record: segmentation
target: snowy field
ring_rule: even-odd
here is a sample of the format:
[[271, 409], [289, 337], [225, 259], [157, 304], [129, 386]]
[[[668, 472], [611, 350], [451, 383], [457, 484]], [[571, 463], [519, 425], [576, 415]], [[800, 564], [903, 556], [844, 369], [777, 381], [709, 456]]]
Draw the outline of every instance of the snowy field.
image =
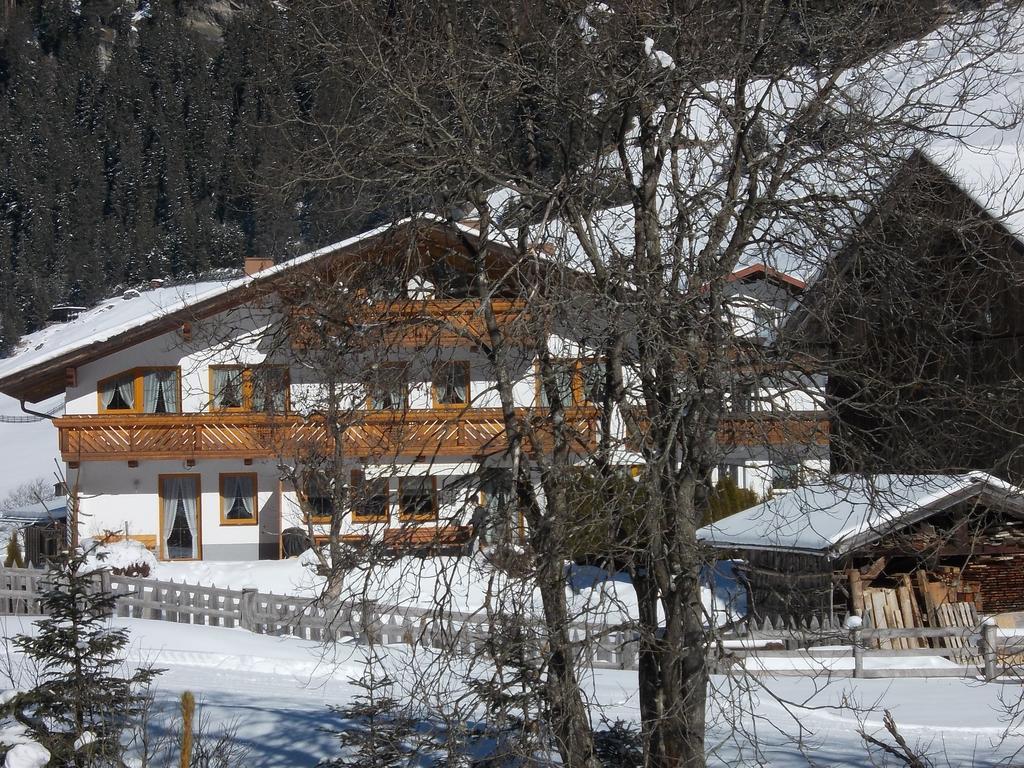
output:
[[[880, 755], [870, 758], [857, 731], [863, 724], [869, 732], [881, 732], [882, 709], [890, 709], [909, 744], [931, 755], [935, 765], [966, 766], [1020, 765], [1024, 760], [1024, 730], [1004, 719], [1006, 710], [1021, 694], [1018, 686], [955, 680], [868, 680], [862, 681], [785, 678], [754, 681], [714, 678], [714, 704], [710, 710], [709, 746], [716, 747], [716, 765], [823, 766], [885, 765]], [[119, 618], [114, 622], [132, 631], [131, 663], [150, 663], [167, 669], [157, 680], [157, 699], [161, 706], [171, 708], [182, 691], [194, 691], [212, 731], [235, 725], [239, 742], [250, 750], [250, 766], [313, 766], [320, 759], [337, 753], [333, 737], [320, 729], [340, 723], [327, 706], [346, 703], [356, 691], [349, 681], [362, 673], [362, 650], [351, 644], [336, 645], [328, 651], [309, 641], [255, 635], [239, 629], [212, 628]], [[585, 680], [594, 720], [637, 720], [635, 673], [600, 670]], [[410, 681], [434, 660], [429, 652], [390, 646], [383, 661]], [[1, 621], [4, 637], [31, 629], [27, 619], [6, 617]], [[746, 735], [734, 733], [730, 723], [738, 721]], [[459, 671], [453, 672], [451, 685], [458, 686]], [[751, 733], [757, 733], [757, 750], [750, 743]]]

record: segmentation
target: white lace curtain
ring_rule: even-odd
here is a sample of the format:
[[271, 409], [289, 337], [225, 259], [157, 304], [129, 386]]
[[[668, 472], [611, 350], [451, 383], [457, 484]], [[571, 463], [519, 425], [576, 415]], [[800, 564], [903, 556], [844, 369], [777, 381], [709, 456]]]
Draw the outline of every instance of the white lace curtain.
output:
[[[196, 480], [192, 477], [171, 477], [163, 480], [163, 539], [168, 557], [181, 559], [198, 558], [199, 535], [196, 502]], [[170, 542], [174, 528], [175, 521], [180, 511], [183, 511], [185, 520], [191, 536], [191, 553], [171, 551]]]
[[[102, 393], [104, 408], [110, 409], [113, 406], [116, 410], [119, 405], [125, 409], [132, 409], [135, 407], [134, 396], [134, 379], [130, 377], [122, 379], [110, 380], [104, 383], [102, 389]], [[119, 394], [121, 403], [116, 402]]]
[[286, 369], [275, 366], [261, 368], [252, 369], [252, 410], [274, 413], [283, 413], [286, 408], [287, 378]]
[[225, 481], [225, 502], [228, 508], [226, 519], [253, 519], [254, 515], [253, 502], [253, 492], [251, 478], [246, 476], [226, 476]]
[[[550, 374], [555, 386], [561, 406], [566, 408], [574, 406], [574, 381], [575, 367], [572, 362], [559, 362], [553, 363], [550, 369]], [[546, 383], [542, 381], [540, 388], [542, 406], [547, 407], [551, 405], [548, 395]]]
[[439, 400], [441, 404], [460, 404], [467, 402], [467, 370], [464, 364], [455, 363], [442, 366], [436, 387]]
[[[169, 413], [178, 413], [178, 407], [177, 399], [178, 393], [177, 371], [171, 370], [157, 370], [148, 372], [143, 377], [144, 410], [147, 414], [160, 412]], [[159, 412], [158, 408], [162, 398], [163, 410]]]
[[240, 369], [234, 368], [211, 368], [212, 376], [212, 384], [214, 392], [214, 406], [218, 408], [237, 408], [242, 407], [242, 374]]

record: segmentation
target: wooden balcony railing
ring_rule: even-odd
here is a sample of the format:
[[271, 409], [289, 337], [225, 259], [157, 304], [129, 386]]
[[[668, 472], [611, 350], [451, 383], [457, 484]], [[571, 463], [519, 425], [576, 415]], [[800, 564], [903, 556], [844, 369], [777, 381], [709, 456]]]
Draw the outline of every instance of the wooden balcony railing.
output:
[[825, 414], [818, 412], [766, 412], [738, 416], [734, 414], [729, 415], [719, 423], [718, 439], [720, 444], [731, 446], [808, 446], [826, 447], [829, 443], [829, 421]]
[[[306, 305], [291, 308], [291, 340], [295, 348], [315, 348], [323, 344], [326, 339], [336, 337], [344, 327], [356, 345], [361, 340], [370, 344], [413, 346], [432, 344], [446, 346], [488, 343], [489, 339], [479, 299], [403, 299], [395, 301], [367, 304], [322, 311]], [[513, 340], [525, 337], [526, 301], [494, 298], [491, 304], [497, 323], [506, 339]]]
[[[333, 451], [333, 434], [322, 418], [255, 414], [203, 414], [169, 415], [103, 415], [67, 416], [56, 420], [62, 456], [68, 462], [116, 460], [267, 458], [290, 457]], [[468, 409], [458, 411], [412, 410], [401, 412], [364, 412], [352, 415], [342, 432], [344, 455], [363, 458], [433, 458], [483, 455], [501, 452], [506, 446], [504, 425], [500, 409]], [[595, 448], [597, 436], [597, 416], [595, 410], [580, 408], [565, 414], [572, 450], [583, 452]], [[550, 450], [553, 438], [549, 430], [538, 427], [540, 450]]]
[[[720, 445], [728, 447], [827, 447], [829, 443], [829, 419], [821, 412], [765, 412], [746, 414], [728, 414], [719, 421], [718, 440]], [[649, 430], [649, 423], [645, 417], [641, 417], [632, 428], [628, 428], [627, 445], [634, 450], [639, 450]]]

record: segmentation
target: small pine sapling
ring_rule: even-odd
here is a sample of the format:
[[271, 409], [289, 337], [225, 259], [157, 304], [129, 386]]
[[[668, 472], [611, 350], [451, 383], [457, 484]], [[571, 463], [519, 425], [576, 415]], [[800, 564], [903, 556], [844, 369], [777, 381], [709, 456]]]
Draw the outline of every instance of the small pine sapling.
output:
[[86, 554], [73, 551], [53, 560], [43, 583], [46, 589], [40, 601], [44, 616], [36, 621], [37, 633], [14, 637], [14, 645], [37, 665], [38, 676], [34, 687], [11, 698], [7, 710], [26, 730], [30, 737], [51, 752], [53, 764], [74, 766], [120, 764], [122, 735], [142, 717], [147, 701], [147, 687], [159, 670], [137, 669], [127, 677], [122, 672], [125, 647], [129, 641], [128, 630], [111, 628], [109, 621], [115, 605], [115, 596], [102, 588], [99, 578], [85, 571]]
[[404, 712], [400, 702], [391, 695], [396, 682], [380, 668], [379, 659], [368, 658], [362, 676], [351, 681], [361, 692], [353, 697], [350, 703], [345, 707], [331, 706], [331, 710], [344, 720], [341, 730], [334, 731], [342, 751], [342, 756], [321, 761], [318, 768], [403, 768], [409, 765], [415, 751], [409, 742], [414, 732], [412, 719]]

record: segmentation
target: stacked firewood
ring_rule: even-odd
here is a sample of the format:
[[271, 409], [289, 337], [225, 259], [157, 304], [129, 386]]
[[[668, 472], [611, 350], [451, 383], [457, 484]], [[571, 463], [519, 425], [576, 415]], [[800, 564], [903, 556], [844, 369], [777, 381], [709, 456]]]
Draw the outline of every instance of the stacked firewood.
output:
[[[981, 608], [979, 583], [962, 580], [956, 568], [940, 568], [934, 571], [917, 570], [914, 574], [887, 574], [884, 580], [889, 586], [873, 586], [881, 572], [872, 573], [873, 567], [865, 569], [852, 569], [848, 572], [853, 610], [863, 618], [865, 627], [896, 629], [919, 627], [954, 627], [975, 628], [978, 623], [978, 613]], [[928, 647], [928, 641], [920, 638], [893, 638], [880, 641], [880, 648], [893, 649]], [[943, 641], [945, 647], [957, 647], [958, 639], [950, 638]], [[932, 640], [933, 646], [938, 647], [940, 641]]]

